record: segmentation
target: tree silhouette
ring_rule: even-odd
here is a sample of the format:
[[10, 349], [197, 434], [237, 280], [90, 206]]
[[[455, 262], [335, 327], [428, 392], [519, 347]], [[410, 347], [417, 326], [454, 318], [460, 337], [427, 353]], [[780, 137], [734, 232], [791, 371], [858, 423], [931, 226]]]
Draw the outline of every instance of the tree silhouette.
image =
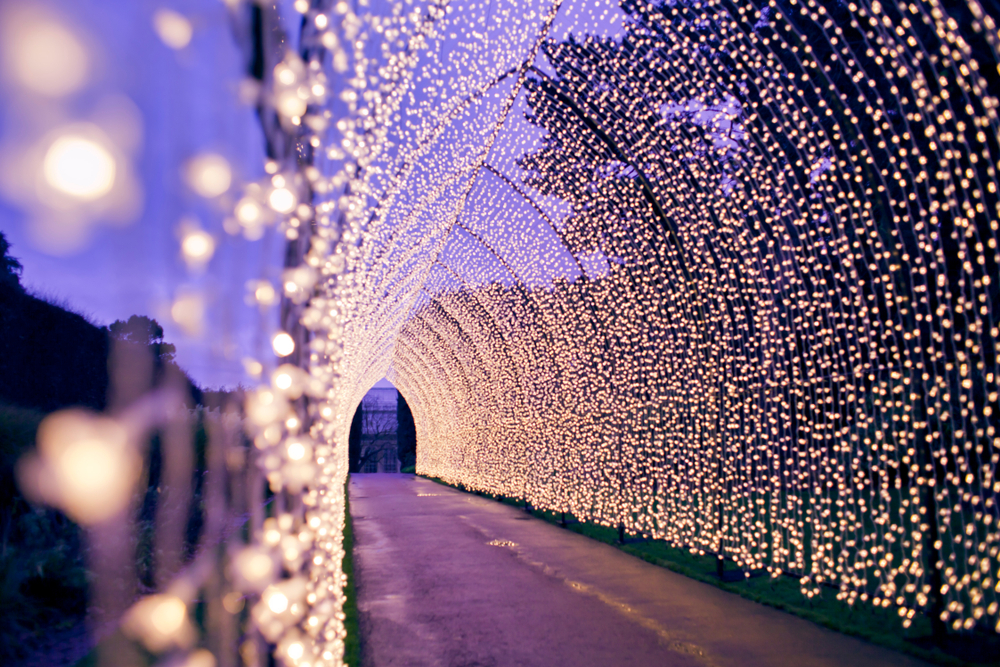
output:
[[164, 331], [161, 325], [155, 320], [146, 316], [132, 315], [127, 321], [117, 320], [110, 325], [109, 329], [112, 339], [149, 346], [156, 359], [163, 363], [173, 363], [176, 353], [176, 346], [163, 341]]
[[23, 270], [23, 266], [17, 259], [10, 255], [10, 250], [11, 246], [2, 231], [0, 234], [0, 285], [18, 290], [22, 290], [20, 283], [20, 278]]

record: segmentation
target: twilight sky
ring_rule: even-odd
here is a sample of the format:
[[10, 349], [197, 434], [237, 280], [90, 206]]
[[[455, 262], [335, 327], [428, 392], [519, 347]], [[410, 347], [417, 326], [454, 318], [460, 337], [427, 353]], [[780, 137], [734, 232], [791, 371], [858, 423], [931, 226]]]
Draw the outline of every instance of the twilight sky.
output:
[[[266, 318], [262, 333], [258, 310], [244, 304], [245, 282], [255, 278], [277, 279], [282, 241], [272, 230], [261, 240], [253, 242], [226, 234], [221, 227], [225, 212], [246, 182], [264, 177], [263, 137], [253, 109], [239, 100], [245, 60], [236, 42], [224, 2], [217, 0], [138, 2], [131, 0], [67, 0], [26, 3], [36, 13], [26, 19], [17, 13], [25, 6], [12, 0], [0, 0], [0, 26], [52, 20], [69, 28], [85, 48], [89, 66], [86, 83], [72, 94], [55, 98], [23, 91], [11, 75], [11, 47], [0, 47], [3, 64], [0, 81], [0, 168], [11, 170], [24, 145], [41, 142], [53, 129], [77, 121], [101, 123], [110, 135], [134, 133], [130, 155], [142, 202], [123, 225], [108, 225], [96, 214], [89, 239], [74, 253], [52, 252], [32, 233], [48, 213], [18, 193], [0, 189], [0, 227], [13, 245], [12, 252], [24, 265], [23, 282], [32, 292], [58, 301], [101, 325], [139, 313], [155, 317], [164, 327], [167, 340], [177, 345], [179, 363], [204, 387], [247, 383], [241, 360], [248, 356], [263, 356], [273, 318]], [[233, 185], [228, 194], [211, 202], [192, 193], [182, 178], [182, 166], [195, 154], [208, 151], [223, 155], [232, 165]], [[188, 271], [180, 257], [177, 231], [181, 218], [190, 218], [214, 236], [218, 248], [206, 272], [199, 276]], [[200, 290], [209, 298], [204, 335], [188, 336], [170, 319], [169, 305], [179, 292]], [[153, 13], [166, 6], [188, 18], [194, 30], [189, 44], [180, 50], [168, 47], [153, 28]], [[108, 123], [108, 108], [119, 110]]]

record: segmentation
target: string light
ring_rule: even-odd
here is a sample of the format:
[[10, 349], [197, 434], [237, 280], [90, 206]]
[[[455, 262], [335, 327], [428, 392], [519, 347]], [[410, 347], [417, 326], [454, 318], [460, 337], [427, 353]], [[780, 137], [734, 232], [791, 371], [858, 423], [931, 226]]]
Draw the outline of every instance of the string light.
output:
[[[800, 0], [786, 4], [624, 2], [621, 9], [543, 3], [529, 12], [477, 3], [452, 16], [449, 7], [428, 6], [423, 28], [410, 28], [401, 13], [367, 19], [387, 46], [420, 30], [428, 47], [419, 64], [386, 53], [378, 62], [385, 97], [340, 94], [350, 108], [326, 154], [351, 166], [332, 178], [340, 194], [316, 215], [341, 215], [340, 237], [320, 262], [322, 295], [310, 301], [301, 321], [313, 331], [314, 376], [336, 378], [324, 433], [341, 444], [360, 391], [386, 372], [413, 408], [418, 436], [418, 472], [655, 537], [700, 554], [720, 554], [745, 569], [797, 576], [804, 594], [896, 608], [905, 627], [922, 611], [960, 631], [997, 627], [998, 535], [997, 318], [997, 101], [990, 91], [997, 63], [997, 25], [976, 2], [947, 9], [938, 3], [832, 5]], [[342, 253], [349, 282], [330, 265]], [[456, 44], [469, 55], [445, 60]], [[395, 147], [382, 155], [383, 136]]]
[[114, 159], [108, 150], [97, 141], [77, 134], [68, 133], [55, 139], [47, 151], [43, 163], [43, 171], [48, 184], [57, 191], [75, 198], [85, 200], [94, 200], [106, 195], [113, 187], [116, 171]]

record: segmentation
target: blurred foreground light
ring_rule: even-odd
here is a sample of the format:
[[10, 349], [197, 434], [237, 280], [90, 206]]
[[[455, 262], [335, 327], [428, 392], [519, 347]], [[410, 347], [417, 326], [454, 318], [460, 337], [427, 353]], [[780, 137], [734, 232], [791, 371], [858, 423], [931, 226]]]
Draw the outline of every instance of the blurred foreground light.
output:
[[295, 399], [301, 396], [305, 387], [305, 382], [307, 375], [302, 369], [293, 364], [282, 364], [276, 369], [272, 375], [272, 383], [275, 388], [291, 399]]
[[203, 267], [211, 258], [215, 249], [215, 242], [212, 236], [203, 230], [197, 229], [186, 231], [182, 239], [181, 244], [181, 248], [183, 256], [188, 265], [197, 268]]
[[127, 506], [140, 470], [140, 459], [129, 445], [124, 428], [115, 421], [80, 410], [71, 409], [54, 413], [41, 422], [38, 431], [38, 453], [21, 460], [18, 472], [20, 484], [30, 498], [58, 507], [74, 520], [85, 525], [93, 524], [113, 517]]
[[275, 68], [275, 79], [281, 84], [287, 86], [293, 85], [297, 80], [297, 76], [295, 70], [285, 63], [279, 63]]
[[215, 667], [217, 663], [214, 655], [206, 649], [198, 649], [187, 656], [185, 660], [180, 665], [180, 667]]
[[289, 334], [281, 331], [280, 333], [276, 334], [272, 340], [272, 347], [276, 355], [280, 357], [286, 357], [292, 354], [295, 349], [295, 342]]
[[248, 305], [271, 306], [277, 301], [277, 294], [274, 287], [266, 280], [251, 280], [246, 283], [247, 295], [245, 300]]
[[58, 137], [51, 145], [46, 153], [43, 164], [43, 173], [48, 184], [57, 191], [82, 200], [95, 200], [110, 192], [114, 184], [116, 172], [115, 160], [110, 151], [94, 139], [73, 134]]
[[6, 11], [0, 20], [6, 26], [2, 33], [4, 57], [7, 73], [14, 81], [32, 92], [51, 97], [63, 97], [79, 90], [88, 80], [91, 66], [89, 53], [80, 39], [68, 28], [61, 24], [42, 17], [32, 16], [30, 12]]
[[273, 190], [270, 195], [268, 202], [271, 208], [280, 213], [289, 213], [297, 206], [298, 202], [296, 196], [288, 189], [284, 187], [280, 187]]
[[246, 547], [239, 552], [232, 561], [230, 572], [236, 587], [241, 591], [257, 593], [263, 590], [274, 580], [277, 570], [277, 564], [268, 551], [258, 547]]
[[251, 424], [263, 428], [287, 417], [288, 405], [284, 397], [266, 387], [262, 387], [247, 394], [245, 405], [247, 416]]
[[122, 626], [126, 634], [143, 643], [147, 649], [155, 653], [159, 653], [171, 648], [189, 646], [194, 637], [193, 629], [188, 619], [186, 603], [178, 597], [170, 594], [157, 594], [145, 597], [133, 605], [126, 614]]
[[251, 358], [244, 358], [243, 361], [244, 368], [248, 375], [252, 377], [259, 377], [263, 371], [263, 367], [260, 362]]
[[319, 278], [317, 271], [306, 265], [289, 268], [282, 272], [282, 283], [285, 295], [297, 303], [304, 303], [310, 296]]
[[204, 298], [199, 292], [185, 292], [178, 295], [172, 304], [170, 312], [171, 317], [184, 331], [187, 335], [198, 336], [202, 333], [204, 326], [204, 315], [206, 307]]
[[266, 603], [271, 612], [278, 614], [282, 613], [288, 609], [289, 603], [288, 599], [282, 592], [275, 591], [266, 597]]
[[185, 173], [186, 181], [193, 191], [205, 198], [214, 198], [226, 192], [230, 187], [232, 180], [232, 172], [228, 161], [220, 155], [212, 153], [205, 153], [192, 158], [187, 164]]
[[167, 46], [176, 50], [182, 49], [190, 43], [193, 33], [191, 22], [184, 16], [170, 9], [160, 8], [153, 15], [153, 27], [159, 37]]
[[235, 215], [240, 224], [245, 227], [250, 227], [258, 225], [262, 222], [262, 210], [260, 204], [252, 198], [246, 197], [238, 202], [235, 209]]
[[299, 462], [311, 458], [313, 450], [311, 441], [301, 436], [293, 436], [286, 441], [285, 446], [285, 453], [287, 458], [291, 461]]
[[284, 116], [288, 118], [298, 118], [304, 115], [308, 108], [307, 102], [300, 97], [295, 91], [285, 91], [279, 95], [277, 103], [277, 110]]

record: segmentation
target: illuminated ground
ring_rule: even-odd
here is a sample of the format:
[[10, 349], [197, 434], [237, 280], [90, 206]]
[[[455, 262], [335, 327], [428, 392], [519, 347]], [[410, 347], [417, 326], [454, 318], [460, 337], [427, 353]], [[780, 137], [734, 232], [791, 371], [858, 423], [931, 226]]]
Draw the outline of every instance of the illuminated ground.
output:
[[648, 564], [612, 548], [533, 518], [514, 508], [466, 494], [408, 475], [352, 475], [350, 489], [355, 535], [355, 565], [365, 666], [452, 667], [651, 665], [817, 666], [822, 665], [920, 665], [920, 661], [826, 630], [808, 622]]

